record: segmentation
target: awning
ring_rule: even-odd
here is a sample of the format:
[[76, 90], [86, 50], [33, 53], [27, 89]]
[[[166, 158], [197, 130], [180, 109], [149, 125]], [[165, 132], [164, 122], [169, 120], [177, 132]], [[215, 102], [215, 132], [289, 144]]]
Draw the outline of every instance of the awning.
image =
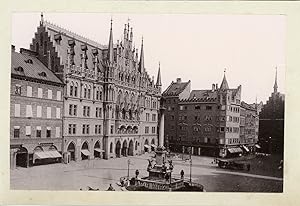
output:
[[150, 146], [148, 145], [144, 145], [144, 147], [150, 149]]
[[157, 148], [157, 146], [153, 144], [151, 144], [152, 147]]
[[52, 156], [48, 156], [50, 155], [46, 152], [41, 151], [39, 152], [34, 152], [34, 159], [44, 159], [49, 158]]
[[259, 149], [262, 148], [257, 144], [254, 146]]
[[242, 147], [247, 151], [245, 152], [249, 152], [249, 149], [245, 146], [243, 145]]
[[82, 153], [87, 156], [90, 156], [92, 154], [88, 151], [90, 150], [84, 149], [80, 151], [82, 152]]
[[54, 158], [59, 158], [63, 156], [57, 151], [55, 150], [53, 151], [48, 151], [47, 153], [53, 157]]
[[102, 152], [103, 152], [105, 151], [99, 148], [94, 148], [94, 150], [101, 153]]
[[228, 148], [228, 151], [231, 153], [236, 153], [243, 152], [241, 148]]

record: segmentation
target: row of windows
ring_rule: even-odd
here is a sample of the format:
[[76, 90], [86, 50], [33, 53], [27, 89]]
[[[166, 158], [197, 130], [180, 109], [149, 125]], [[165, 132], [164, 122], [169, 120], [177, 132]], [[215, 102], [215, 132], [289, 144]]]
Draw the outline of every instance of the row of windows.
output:
[[[20, 104], [15, 104], [14, 107], [15, 108], [14, 112], [14, 116], [16, 117], [20, 117], [21, 115], [21, 111]], [[26, 105], [26, 112], [25, 116], [28, 117], [33, 117], [32, 105]], [[37, 106], [36, 109], [36, 117], [38, 118], [42, 118], [42, 113], [43, 107], [41, 106]], [[52, 118], [52, 107], [46, 107], [46, 118]], [[55, 117], [58, 119], [61, 118], [61, 109], [59, 108], [55, 108], [56, 113]]]
[[[27, 86], [26, 91], [26, 96], [29, 97], [33, 97], [33, 91], [31, 86]], [[16, 85], [15, 86], [15, 94], [17, 95], [21, 95], [22, 87], [22, 86], [18, 84]], [[41, 88], [37, 88], [37, 98], [43, 98], [43, 89]], [[53, 99], [53, 95], [52, 90], [48, 89], [47, 90], [47, 98], [49, 99]], [[56, 94], [56, 100], [60, 101], [62, 97], [61, 98], [62, 94], [61, 91], [57, 91]]]
[[[70, 85], [69, 94], [69, 96], [76, 97], [78, 97], [78, 86], [76, 85]], [[92, 95], [91, 88], [84, 87], [83, 90], [83, 98], [87, 99], [91, 99]], [[95, 100], [100, 100], [101, 102], [102, 98], [102, 91], [98, 90], [96, 90], [95, 95]]]
[[[146, 121], [150, 121], [150, 114], [148, 113], [146, 113]], [[156, 114], [152, 114], [152, 121], [156, 121]]]
[[[147, 125], [145, 128], [145, 134], [149, 134], [149, 128]], [[152, 127], [152, 132], [151, 130], [152, 134], [156, 133], [156, 127]]]
[[240, 112], [240, 108], [238, 107], [229, 106], [228, 105], [227, 110], [235, 113], [239, 113]]
[[[90, 125], [88, 124], [83, 124], [82, 127], [82, 134], [90, 134]], [[76, 134], [76, 124], [69, 124], [68, 127], [68, 133], [71, 134]], [[94, 134], [101, 134], [102, 132], [102, 125], [95, 125], [94, 128]]]
[[[77, 116], [77, 105], [73, 104], [70, 104], [69, 107], [69, 115], [72, 116]], [[91, 109], [90, 106], [83, 106], [83, 116], [86, 117], [90, 117], [90, 113]], [[95, 117], [97, 118], [99, 118], [97, 117], [102, 118], [102, 108], [98, 107], [96, 107], [95, 110]]]
[[[196, 110], [200, 110], [202, 106], [203, 111], [204, 110], [212, 110], [213, 107], [209, 105], [201, 106], [199, 105], [195, 105], [194, 108]], [[187, 110], [187, 106], [179, 106], [179, 110]]]
[[[43, 131], [41, 126], [36, 126], [35, 134], [36, 135], [32, 134], [32, 126], [25, 126], [25, 133], [26, 137], [30, 137], [43, 138], [41, 137], [51, 138], [51, 127], [46, 127], [46, 129], [44, 133], [46, 135], [42, 135]], [[14, 138], [20, 138], [20, 126], [14, 126]], [[60, 127], [56, 127], [55, 130], [55, 137], [58, 138], [60, 137]]]
[[226, 132], [231, 133], [239, 133], [240, 128], [238, 127], [220, 127], [220, 132], [225, 132], [226, 129]]

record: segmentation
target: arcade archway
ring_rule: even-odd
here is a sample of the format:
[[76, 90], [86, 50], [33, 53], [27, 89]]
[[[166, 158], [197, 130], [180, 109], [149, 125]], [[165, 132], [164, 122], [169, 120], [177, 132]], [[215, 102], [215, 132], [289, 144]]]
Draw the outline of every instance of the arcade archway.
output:
[[134, 152], [134, 145], [132, 140], [131, 139], [129, 143], [128, 154], [129, 156], [133, 156], [134, 154], [133, 150]]
[[67, 151], [70, 155], [70, 161], [75, 161], [75, 144], [72, 142], [68, 145], [67, 150]]
[[17, 151], [16, 158], [16, 166], [21, 167], [27, 167], [28, 165], [28, 152], [26, 148], [22, 147]]
[[125, 139], [122, 145], [122, 149], [121, 154], [123, 156], [127, 156], [127, 142]]
[[88, 143], [85, 141], [82, 146], [81, 149], [81, 159], [84, 160], [89, 159], [90, 154], [89, 147]]
[[120, 157], [121, 144], [120, 141], [117, 141], [117, 143], [115, 149], [116, 157]]

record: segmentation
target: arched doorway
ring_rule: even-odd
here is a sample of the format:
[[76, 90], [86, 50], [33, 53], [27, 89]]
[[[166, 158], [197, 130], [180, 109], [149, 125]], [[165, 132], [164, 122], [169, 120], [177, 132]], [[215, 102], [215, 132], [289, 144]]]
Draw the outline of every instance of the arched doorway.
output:
[[144, 145], [144, 152], [148, 152], [150, 147], [149, 144], [148, 139], [146, 139]]
[[122, 150], [121, 155], [123, 156], [127, 156], [127, 142], [125, 139], [122, 145]]
[[67, 151], [70, 155], [70, 161], [75, 161], [75, 144], [72, 142], [68, 145], [67, 150]]
[[82, 146], [81, 151], [81, 159], [84, 160], [88, 159], [90, 155], [88, 143], [85, 141]]
[[23, 167], [27, 167], [28, 163], [28, 152], [26, 148], [22, 147], [17, 151], [16, 158], [16, 166]]
[[133, 142], [131, 139], [129, 143], [128, 154], [129, 156], [133, 156], [134, 154], [133, 149], [134, 151], [134, 147]]
[[97, 141], [94, 146], [94, 157], [97, 158], [101, 158], [101, 153], [102, 151], [100, 145], [100, 143], [101, 142]]
[[115, 151], [116, 155], [116, 157], [120, 157], [120, 154], [121, 144], [119, 140], [116, 145]]

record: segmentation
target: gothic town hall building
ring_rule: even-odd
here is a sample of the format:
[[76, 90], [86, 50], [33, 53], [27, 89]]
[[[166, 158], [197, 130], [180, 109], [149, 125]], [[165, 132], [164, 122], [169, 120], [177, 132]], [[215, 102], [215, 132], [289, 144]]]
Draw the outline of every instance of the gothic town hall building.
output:
[[129, 24], [125, 24], [123, 39], [114, 44], [113, 37], [112, 22], [110, 30], [108, 45], [104, 46], [100, 44], [43, 20], [43, 16], [29, 48], [38, 53], [38, 59], [42, 62], [60, 78], [64, 84], [63, 133], [62, 151], [65, 162], [97, 158], [111, 158], [139, 154], [155, 148], [158, 140], [157, 134], [159, 103], [161, 95], [161, 86], [160, 71], [158, 71], [157, 81], [150, 77], [145, 68], [144, 61], [143, 41], [142, 41], [140, 53], [133, 46], [133, 32]]

